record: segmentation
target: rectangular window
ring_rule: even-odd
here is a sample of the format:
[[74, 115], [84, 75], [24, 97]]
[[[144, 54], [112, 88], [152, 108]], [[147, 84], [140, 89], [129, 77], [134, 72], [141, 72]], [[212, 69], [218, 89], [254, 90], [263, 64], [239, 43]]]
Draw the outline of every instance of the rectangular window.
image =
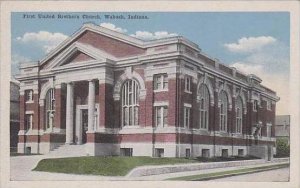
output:
[[271, 101], [268, 100], [267, 103], [267, 110], [271, 110], [272, 108]]
[[162, 127], [167, 126], [168, 111], [168, 107], [166, 106], [156, 106], [155, 109], [155, 121], [156, 127]]
[[256, 101], [255, 99], [253, 102], [253, 111], [257, 111], [258, 103], [257, 99]]
[[210, 156], [210, 150], [208, 149], [202, 149], [202, 155], [201, 156], [205, 158], [209, 158]]
[[25, 150], [25, 154], [31, 154], [31, 147], [26, 147]]
[[244, 156], [244, 149], [238, 149], [238, 156]]
[[186, 151], [186, 158], [190, 158], [191, 156], [191, 152], [189, 148], [187, 148]]
[[155, 156], [158, 157], [164, 157], [164, 149], [160, 148], [156, 148], [155, 151]]
[[26, 114], [25, 117], [25, 130], [28, 131], [30, 129], [32, 129], [32, 124], [33, 114]]
[[190, 76], [186, 76], [185, 79], [185, 91], [187, 92], [191, 92], [191, 84], [192, 78]]
[[272, 128], [271, 124], [267, 124], [267, 137], [270, 138], [271, 136], [271, 128]]
[[184, 126], [185, 128], [189, 128], [190, 126], [190, 109], [192, 108], [188, 107], [184, 107]]
[[25, 101], [28, 102], [32, 102], [33, 100], [33, 90], [26, 90], [25, 93]]
[[222, 157], [227, 158], [228, 156], [228, 149], [222, 149]]
[[168, 78], [167, 74], [156, 74], [158, 75], [154, 75], [154, 90], [167, 90], [168, 88]]
[[123, 156], [132, 156], [133, 150], [133, 148], [120, 148], [120, 155]]

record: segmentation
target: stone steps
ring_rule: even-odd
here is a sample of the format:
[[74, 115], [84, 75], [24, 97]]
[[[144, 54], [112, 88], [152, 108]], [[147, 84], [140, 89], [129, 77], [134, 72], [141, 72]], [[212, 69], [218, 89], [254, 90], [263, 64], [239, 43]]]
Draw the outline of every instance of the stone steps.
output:
[[85, 145], [62, 145], [58, 147], [57, 147], [48, 153], [47, 156], [52, 157], [72, 157], [87, 156], [87, 151], [86, 153]]

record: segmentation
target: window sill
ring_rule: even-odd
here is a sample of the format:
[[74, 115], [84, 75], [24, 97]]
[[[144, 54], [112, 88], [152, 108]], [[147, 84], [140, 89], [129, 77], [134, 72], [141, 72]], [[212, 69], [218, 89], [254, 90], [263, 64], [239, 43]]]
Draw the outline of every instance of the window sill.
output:
[[125, 126], [124, 126], [121, 128], [128, 129], [140, 128], [140, 126], [138, 125], [127, 125]]
[[167, 89], [158, 89], [153, 91], [155, 92], [153, 93], [163, 92], [167, 92], [169, 90]]
[[156, 126], [155, 125], [155, 129], [163, 129], [168, 127], [168, 125], [164, 124], [166, 125], [160, 126], [162, 125]]
[[187, 90], [184, 90], [185, 93], [192, 94], [192, 92]]
[[30, 101], [26, 101], [25, 103], [27, 104], [31, 104], [35, 102], [32, 100]]

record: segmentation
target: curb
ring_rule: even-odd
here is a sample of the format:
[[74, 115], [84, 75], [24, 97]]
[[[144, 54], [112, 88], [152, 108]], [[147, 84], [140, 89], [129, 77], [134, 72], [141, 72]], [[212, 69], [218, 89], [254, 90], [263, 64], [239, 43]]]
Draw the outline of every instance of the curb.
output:
[[235, 161], [225, 162], [210, 162], [206, 163], [186, 164], [167, 165], [159, 166], [143, 166], [137, 167], [131, 170], [126, 176], [127, 177], [137, 177], [155, 175], [172, 173], [190, 171], [202, 170], [218, 168], [234, 167], [241, 166], [243, 166], [265, 164], [270, 163], [268, 164], [276, 163], [289, 162], [289, 159], [283, 159], [267, 162], [263, 159], [258, 159], [254, 160]]
[[[236, 176], [241, 175], [251, 174], [261, 172], [272, 170], [284, 168], [289, 166], [289, 163], [282, 163], [284, 164], [280, 164], [280, 166], [276, 165], [265, 166], [267, 167], [264, 169], [260, 169], [254, 170], [256, 169], [250, 170], [252, 168], [249, 168], [249, 171], [243, 172], [230, 173], [226, 174], [218, 175], [213, 175], [208, 177], [198, 178], [187, 180], [179, 180], [165, 179], [168, 181], [205, 181], [217, 179], [223, 178]], [[206, 174], [201, 174], [204, 175]], [[180, 176], [183, 177], [185, 176]], [[247, 169], [246, 167], [245, 169]], [[208, 172], [207, 174], [209, 174]], [[179, 176], [178, 178], [180, 178]]]

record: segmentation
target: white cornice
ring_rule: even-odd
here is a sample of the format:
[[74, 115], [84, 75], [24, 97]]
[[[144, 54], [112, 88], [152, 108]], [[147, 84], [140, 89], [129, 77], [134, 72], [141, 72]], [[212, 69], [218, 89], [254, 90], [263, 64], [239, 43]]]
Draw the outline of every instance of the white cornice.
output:
[[77, 42], [75, 42], [65, 50], [54, 59], [49, 65], [44, 68], [47, 69], [51, 69], [55, 67], [57, 67], [63, 64], [69, 58], [74, 54], [77, 52], [81, 52], [88, 55], [89, 56], [94, 59], [100, 61], [105, 61], [108, 59], [109, 59], [116, 62], [117, 58], [105, 52], [95, 48], [89, 45], [87, 45]]

